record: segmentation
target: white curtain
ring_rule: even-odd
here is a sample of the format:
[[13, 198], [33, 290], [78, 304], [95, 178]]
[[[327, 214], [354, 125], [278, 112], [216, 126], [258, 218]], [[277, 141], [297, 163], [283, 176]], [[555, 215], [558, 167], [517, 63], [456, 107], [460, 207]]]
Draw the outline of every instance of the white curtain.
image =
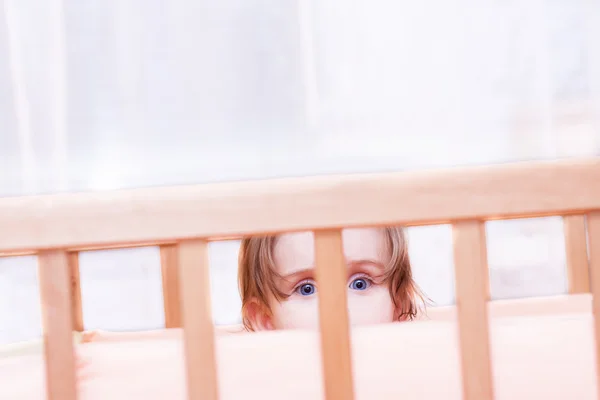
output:
[[291, 0], [204, 0], [3, 0], [0, 16], [0, 195], [185, 183], [327, 172], [409, 168], [598, 153], [599, 31], [599, 3], [586, 0], [468, 1], [419, 2], [382, 0]]
[[[600, 2], [588, 0], [437, 0], [433, 1], [353, 0], [0, 0], [0, 196], [173, 184], [325, 173], [407, 169], [582, 155], [600, 155]], [[216, 318], [228, 322], [238, 307], [231, 256], [217, 272], [228, 284], [216, 302]], [[421, 271], [425, 287], [442, 303], [452, 300], [452, 287]], [[448, 265], [426, 257], [425, 265]], [[97, 265], [115, 260], [111, 258], [96, 258]], [[155, 316], [150, 325], [162, 321]]]

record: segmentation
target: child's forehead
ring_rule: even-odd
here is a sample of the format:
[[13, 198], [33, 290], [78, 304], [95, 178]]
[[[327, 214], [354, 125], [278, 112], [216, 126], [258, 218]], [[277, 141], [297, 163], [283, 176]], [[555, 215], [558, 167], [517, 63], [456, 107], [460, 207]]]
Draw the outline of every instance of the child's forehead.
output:
[[[279, 237], [275, 246], [273, 255], [275, 263], [279, 273], [285, 275], [301, 270], [314, 267], [314, 236], [312, 232], [302, 232], [300, 233], [294, 233], [284, 234]], [[354, 228], [342, 230], [344, 256], [348, 262], [363, 260], [367, 260], [381, 263], [385, 263], [388, 252], [386, 245], [385, 235], [382, 229], [372, 228]]]

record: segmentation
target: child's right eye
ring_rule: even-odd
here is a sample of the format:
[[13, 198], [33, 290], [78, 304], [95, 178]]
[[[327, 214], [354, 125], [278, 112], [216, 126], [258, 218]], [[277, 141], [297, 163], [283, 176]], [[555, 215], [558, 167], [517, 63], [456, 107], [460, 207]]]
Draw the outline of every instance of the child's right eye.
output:
[[304, 296], [308, 296], [313, 295], [316, 291], [315, 285], [311, 283], [305, 283], [301, 285], [295, 290], [301, 295]]

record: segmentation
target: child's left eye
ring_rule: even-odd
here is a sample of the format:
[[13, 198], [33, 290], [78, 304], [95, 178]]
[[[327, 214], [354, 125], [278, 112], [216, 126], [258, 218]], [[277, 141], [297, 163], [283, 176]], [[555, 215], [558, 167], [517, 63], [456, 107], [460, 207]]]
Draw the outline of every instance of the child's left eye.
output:
[[303, 296], [309, 296], [313, 295], [316, 291], [316, 288], [314, 284], [310, 283], [305, 283], [296, 288], [296, 292]]
[[350, 283], [350, 288], [354, 290], [366, 290], [369, 286], [370, 288], [371, 283], [370, 281], [364, 278], [357, 278]]

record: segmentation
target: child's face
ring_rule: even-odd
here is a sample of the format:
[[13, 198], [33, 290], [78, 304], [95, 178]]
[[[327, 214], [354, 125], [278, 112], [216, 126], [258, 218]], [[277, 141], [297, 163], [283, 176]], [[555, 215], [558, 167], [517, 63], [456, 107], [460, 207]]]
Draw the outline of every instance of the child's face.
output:
[[[382, 283], [382, 275], [390, 256], [383, 230], [363, 228], [361, 229], [347, 229], [343, 231], [344, 253], [347, 265], [347, 298], [351, 325], [386, 323], [394, 321], [395, 309], [386, 283]], [[278, 288], [284, 293], [290, 295], [286, 300], [271, 302], [272, 318], [270, 322], [272, 329], [317, 329], [319, 325], [318, 304], [318, 289], [315, 279], [314, 237], [312, 232], [285, 234], [278, 238], [274, 251], [274, 259], [277, 271], [283, 278], [278, 283]]]

